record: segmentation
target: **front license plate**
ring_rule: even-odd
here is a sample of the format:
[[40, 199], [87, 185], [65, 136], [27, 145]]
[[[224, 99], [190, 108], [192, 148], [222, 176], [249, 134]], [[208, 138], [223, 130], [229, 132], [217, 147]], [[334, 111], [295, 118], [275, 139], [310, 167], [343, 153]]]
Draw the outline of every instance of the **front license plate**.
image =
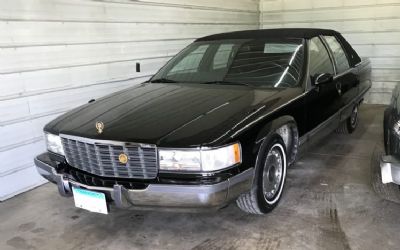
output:
[[89, 211], [94, 212], [105, 214], [108, 214], [107, 204], [106, 201], [105, 194], [84, 189], [73, 187], [73, 197], [74, 195], [75, 206]]

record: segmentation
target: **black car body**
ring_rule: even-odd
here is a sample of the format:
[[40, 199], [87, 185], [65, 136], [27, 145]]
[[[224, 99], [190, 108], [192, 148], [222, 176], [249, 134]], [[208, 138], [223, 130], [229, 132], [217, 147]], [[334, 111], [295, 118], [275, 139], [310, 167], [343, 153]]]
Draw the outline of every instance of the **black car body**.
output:
[[[249, 212], [264, 213], [269, 209], [247, 208], [246, 199], [253, 201], [259, 177], [258, 170], [262, 157], [262, 152], [270, 140], [276, 142], [275, 151], [270, 151], [266, 157], [280, 166], [280, 170], [271, 170], [272, 187], [265, 187], [272, 199], [266, 203], [275, 206], [283, 188], [287, 165], [294, 163], [299, 147], [323, 131], [332, 132], [342, 123], [350, 133], [354, 124], [348, 119], [356, 117], [357, 108], [370, 86], [370, 60], [362, 60], [342, 36], [336, 31], [319, 29], [271, 29], [233, 32], [213, 35], [198, 39], [173, 58], [151, 80], [107, 96], [77, 108], [57, 118], [45, 126], [44, 132], [53, 136], [48, 143], [62, 143], [64, 152], [55, 152], [51, 149], [35, 159], [38, 170], [45, 178], [57, 184], [61, 195], [71, 196], [71, 186], [104, 193], [108, 203], [113, 203], [119, 207], [146, 208], [150, 207], [199, 209], [206, 208], [219, 208], [239, 197], [238, 206]], [[206, 156], [214, 167], [224, 161], [232, 165], [215, 170], [203, 162]], [[170, 159], [167, 152], [174, 152]], [[187, 157], [184, 150], [190, 151]], [[180, 164], [187, 160], [191, 163]]]
[[[384, 141], [385, 155], [381, 159], [380, 163], [381, 171], [381, 180], [383, 184], [400, 185], [400, 99], [399, 101], [400, 90], [398, 86], [393, 90], [392, 98], [390, 104], [386, 109], [384, 113]], [[400, 192], [399, 187], [393, 189], [399, 193], [396, 195], [400, 197]]]

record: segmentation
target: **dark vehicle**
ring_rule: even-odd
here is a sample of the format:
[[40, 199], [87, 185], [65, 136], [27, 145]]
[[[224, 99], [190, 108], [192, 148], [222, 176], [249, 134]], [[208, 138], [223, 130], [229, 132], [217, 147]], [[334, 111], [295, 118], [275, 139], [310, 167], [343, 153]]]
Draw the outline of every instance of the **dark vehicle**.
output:
[[[399, 100], [400, 90], [398, 86], [393, 91], [390, 105], [385, 109], [384, 116], [384, 146], [378, 146], [374, 153], [372, 165], [373, 169], [373, 178], [372, 182], [375, 190], [382, 198], [400, 203], [400, 128], [400, 98]], [[382, 155], [383, 147], [385, 152]]]
[[93, 211], [107, 213], [109, 204], [114, 204], [118, 207], [180, 209], [198, 210], [222, 207], [235, 200], [241, 209], [250, 213], [262, 214], [271, 211], [281, 198], [285, 182], [287, 167], [294, 163], [300, 146], [316, 136], [317, 132], [338, 130], [351, 133], [357, 126], [357, 109], [370, 85], [370, 60], [363, 61], [340, 34], [332, 30], [312, 29], [271, 29], [233, 32], [213, 35], [198, 39], [175, 56], [148, 81], [89, 103], [62, 115], [45, 126], [44, 131], [46, 136], [48, 151], [35, 159], [38, 170], [45, 178], [57, 184], [59, 192], [64, 196], [74, 196], [75, 205]]

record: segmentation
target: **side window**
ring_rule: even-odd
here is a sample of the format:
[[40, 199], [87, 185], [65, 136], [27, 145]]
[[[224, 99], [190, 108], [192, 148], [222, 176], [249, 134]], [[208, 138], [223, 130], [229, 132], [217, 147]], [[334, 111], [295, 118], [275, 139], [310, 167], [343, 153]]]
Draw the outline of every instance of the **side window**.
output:
[[198, 68], [199, 65], [205, 53], [209, 46], [210, 45], [201, 45], [193, 51], [184, 58], [172, 68], [168, 74], [169, 75], [175, 74], [177, 73], [181, 74], [188, 73], [197, 72]]
[[333, 53], [334, 58], [335, 60], [338, 73], [340, 73], [346, 71], [348, 68], [349, 70], [349, 63], [344, 50], [343, 49], [341, 45], [334, 36], [324, 36], [325, 39]]
[[214, 70], [223, 68], [225, 69], [228, 65], [230, 57], [231, 58], [233, 50], [233, 44], [221, 44], [218, 48], [218, 49], [213, 59], [213, 68]]
[[334, 74], [334, 71], [331, 59], [330, 58], [328, 52], [319, 37], [315, 37], [310, 40], [309, 47], [309, 70], [310, 76], [314, 76], [317, 74], [327, 73]]

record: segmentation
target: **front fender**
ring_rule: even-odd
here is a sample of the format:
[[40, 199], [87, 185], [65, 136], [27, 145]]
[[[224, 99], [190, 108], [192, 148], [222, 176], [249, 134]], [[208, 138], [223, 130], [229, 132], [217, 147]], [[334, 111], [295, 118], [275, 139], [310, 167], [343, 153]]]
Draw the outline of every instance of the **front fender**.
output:
[[258, 147], [272, 131], [276, 131], [277, 130], [284, 125], [288, 123], [293, 122], [296, 124], [296, 123], [293, 117], [288, 115], [284, 115], [286, 116], [282, 116], [266, 124], [259, 132], [256, 138], [256, 145], [258, 145]]
[[[263, 148], [263, 144], [264, 145], [266, 141], [267, 143], [269, 138], [272, 134], [277, 133], [281, 136], [285, 143], [287, 153], [288, 165], [294, 164], [298, 150], [299, 143], [298, 134], [297, 124], [295, 120], [292, 116], [286, 115], [278, 118], [268, 123], [261, 129], [257, 135], [254, 146], [253, 151], [257, 156], [257, 160], [259, 157], [259, 152], [262, 152]], [[256, 159], [256, 167], [258, 163]]]

